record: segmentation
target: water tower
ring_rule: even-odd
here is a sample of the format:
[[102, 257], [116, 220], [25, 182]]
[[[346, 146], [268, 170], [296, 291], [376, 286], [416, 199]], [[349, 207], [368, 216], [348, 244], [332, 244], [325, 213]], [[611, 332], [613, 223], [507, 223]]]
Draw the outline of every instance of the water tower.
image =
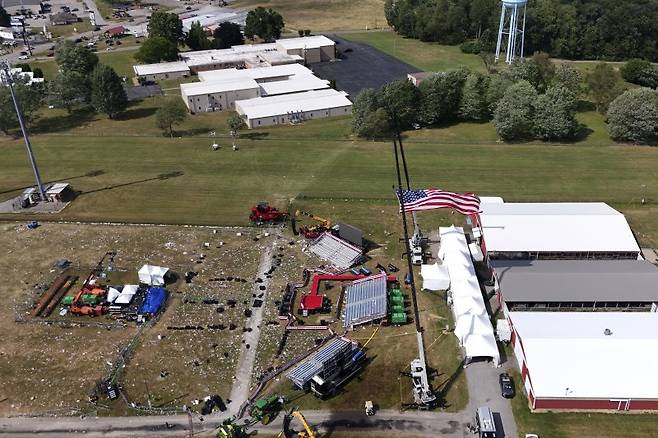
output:
[[[504, 35], [507, 36], [507, 48], [505, 51], [505, 62], [509, 64], [518, 56], [523, 58], [526, 11], [527, 0], [502, 0], [502, 6], [498, 36], [495, 56], [495, 60], [498, 61], [500, 57], [501, 47]], [[522, 20], [521, 26], [519, 30], [519, 20]]]

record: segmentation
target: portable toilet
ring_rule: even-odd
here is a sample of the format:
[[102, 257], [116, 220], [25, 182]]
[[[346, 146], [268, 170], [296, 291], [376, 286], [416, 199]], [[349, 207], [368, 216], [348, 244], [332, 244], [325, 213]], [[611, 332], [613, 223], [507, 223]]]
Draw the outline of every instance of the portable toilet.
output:
[[393, 313], [391, 316], [391, 323], [394, 324], [399, 324], [399, 325], [408, 323], [407, 322], [407, 317], [406, 313]]

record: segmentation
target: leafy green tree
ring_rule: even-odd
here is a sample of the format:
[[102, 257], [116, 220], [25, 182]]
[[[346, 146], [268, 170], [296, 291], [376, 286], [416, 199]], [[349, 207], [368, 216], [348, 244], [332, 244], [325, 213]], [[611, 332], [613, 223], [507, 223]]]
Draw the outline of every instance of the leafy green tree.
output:
[[171, 42], [177, 44], [182, 41], [184, 36], [182, 22], [180, 18], [174, 13], [157, 11], [152, 14], [147, 27], [149, 38], [156, 37], [162, 37]]
[[271, 42], [279, 38], [284, 27], [284, 22], [282, 16], [277, 12], [269, 8], [267, 9], [259, 6], [255, 9], [248, 12], [244, 29], [244, 33], [247, 38], [252, 39], [256, 36], [267, 42]]
[[245, 42], [239, 25], [231, 22], [222, 22], [213, 32], [213, 37], [214, 39], [213, 44], [216, 49], [221, 49], [229, 48], [235, 45], [241, 45]]
[[161, 105], [155, 113], [156, 125], [163, 130], [163, 135], [168, 135], [172, 138], [174, 133], [173, 129], [174, 125], [180, 124], [187, 118], [188, 114], [187, 108], [181, 99], [174, 97], [164, 99]]
[[87, 83], [88, 78], [84, 77], [79, 73], [75, 71], [63, 71], [58, 73], [54, 79], [48, 82], [48, 102], [56, 107], [65, 108], [69, 114], [76, 105], [89, 102], [91, 98], [91, 90], [89, 86], [80, 87], [80, 84]]
[[43, 70], [39, 67], [35, 67], [33, 70], [33, 76], [36, 78], [42, 78], [44, 77], [43, 72]]
[[379, 99], [380, 107], [384, 109], [389, 118], [391, 124], [391, 128], [395, 129], [404, 130], [410, 127], [410, 125], [418, 120], [418, 104], [421, 100], [421, 91], [409, 81], [404, 79], [390, 82], [384, 85], [379, 91], [380, 95]]
[[537, 99], [537, 93], [535, 88], [528, 81], [522, 80], [508, 87], [502, 99], [499, 101], [494, 114], [493, 123], [498, 134], [503, 140], [517, 140], [526, 139], [531, 137], [533, 124], [535, 104]]
[[569, 139], [573, 137], [577, 131], [577, 122], [575, 118], [575, 96], [572, 91], [561, 85], [549, 87], [546, 93], [538, 96], [536, 100], [534, 113], [533, 115], [533, 137], [543, 140], [558, 140]]
[[532, 58], [516, 58], [510, 66], [508, 70], [503, 72], [503, 75], [507, 76], [512, 82], [525, 81], [529, 82], [536, 90], [543, 84], [542, 74], [538, 65]]
[[232, 146], [234, 150], [237, 150], [236, 140], [239, 136], [239, 131], [246, 127], [245, 121], [241, 116], [237, 114], [233, 114], [228, 118], [226, 122], [229, 129], [230, 134], [232, 138]]
[[622, 66], [620, 70], [622, 78], [628, 82], [646, 87], [654, 88], [658, 87], [658, 72], [650, 62], [640, 59], [631, 59]]
[[96, 54], [84, 47], [76, 45], [73, 41], [67, 40], [60, 40], [55, 46], [54, 54], [56, 63], [62, 71], [73, 71], [78, 73], [83, 76], [89, 75], [94, 69], [98, 63], [98, 58]]
[[91, 78], [91, 103], [97, 112], [106, 114], [110, 119], [114, 119], [116, 116], [127, 108], [127, 97], [120, 78], [112, 68], [103, 64], [98, 64], [92, 73]]
[[619, 73], [606, 63], [598, 63], [592, 71], [587, 74], [586, 80], [592, 100], [595, 105], [597, 110], [602, 114], [606, 112], [610, 103], [623, 92], [623, 86], [621, 82]]
[[419, 117], [422, 122], [426, 124], [431, 125], [444, 121], [449, 121], [457, 119], [462, 97], [462, 92], [468, 72], [464, 70], [459, 70], [455, 71], [445, 72], [438, 73], [422, 81], [418, 88], [422, 97], [419, 113]]
[[303, 29], [299, 29], [298, 31], [298, 35], [299, 37], [303, 37], [304, 35], [304, 31]]
[[206, 50], [212, 48], [212, 44], [207, 35], [205, 31], [201, 26], [200, 22], [197, 21], [191, 24], [190, 30], [186, 36], [185, 41], [188, 47], [193, 50]]
[[507, 90], [513, 83], [511, 79], [504, 75], [496, 74], [489, 77], [489, 86], [487, 92], [486, 100], [489, 106], [489, 113], [493, 114], [499, 102], [502, 98]]
[[11, 23], [11, 18], [10, 16], [5, 9], [1, 6], [0, 7], [0, 27], [10, 27]]
[[[37, 84], [27, 85], [27, 81], [18, 77], [14, 79], [14, 90], [22, 112], [25, 121], [28, 125], [34, 122], [38, 117], [38, 112], [42, 105], [43, 101], [43, 90]], [[9, 135], [10, 130], [18, 128], [19, 125], [9, 87], [7, 86], [0, 86], [0, 129], [5, 135]]]
[[378, 90], [368, 88], [363, 90], [357, 95], [353, 104], [352, 113], [352, 130], [357, 136], [373, 138], [377, 134], [375, 129], [372, 125], [371, 115], [380, 108], [380, 96]]
[[459, 117], [464, 120], [481, 121], [489, 119], [491, 114], [487, 97], [489, 93], [489, 77], [479, 73], [475, 72], [468, 75], [464, 83], [462, 95], [459, 110]]
[[569, 90], [577, 97], [581, 94], [583, 79], [582, 74], [575, 68], [569, 64], [563, 64], [556, 65], [554, 80], [555, 83], [564, 87]]
[[178, 49], [177, 44], [166, 39], [160, 36], [154, 36], [146, 39], [140, 46], [140, 47], [133, 57], [139, 62], [144, 63], [157, 63], [163, 61], [174, 61], [178, 59]]
[[608, 125], [610, 135], [614, 140], [641, 143], [653, 140], [658, 136], [658, 96], [656, 91], [645, 88], [639, 88], [626, 91], [611, 102], [607, 113]]
[[535, 86], [538, 91], [542, 92], [547, 89], [554, 79], [556, 68], [552, 61], [547, 53], [543, 52], [537, 52], [532, 56], [531, 60], [535, 65], [538, 71], [539, 77], [539, 82]]

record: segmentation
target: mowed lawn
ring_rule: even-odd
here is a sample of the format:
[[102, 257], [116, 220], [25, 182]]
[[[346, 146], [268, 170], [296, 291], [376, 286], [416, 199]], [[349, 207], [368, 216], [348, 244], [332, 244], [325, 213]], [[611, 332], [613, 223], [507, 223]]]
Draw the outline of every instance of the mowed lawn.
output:
[[350, 30], [364, 30], [388, 27], [384, 14], [384, 0], [361, 0], [357, 1], [351, 0], [237, 0], [231, 3], [231, 7], [240, 8], [251, 10], [258, 6], [274, 9], [282, 15], [285, 23], [285, 30], [290, 33], [302, 29], [309, 29], [314, 33], [325, 31]]
[[486, 71], [481, 59], [478, 55], [462, 53], [459, 46], [442, 45], [437, 43], [423, 42], [413, 39], [403, 37], [391, 31], [383, 32], [363, 32], [343, 34], [340, 36], [355, 42], [365, 43], [424, 71], [441, 71], [459, 68], [463, 66], [476, 71]]
[[[203, 136], [168, 139], [161, 136], [153, 122], [154, 106], [137, 106], [131, 116], [136, 119], [110, 121], [97, 115], [61, 134], [35, 135], [32, 143], [45, 181], [70, 181], [82, 195], [61, 213], [47, 218], [60, 219], [209, 224], [246, 224], [249, 206], [264, 198], [284, 207], [297, 197], [312, 205], [334, 200], [332, 207], [345, 220], [355, 217], [358, 224], [377, 232], [376, 219], [381, 214], [395, 214], [395, 203], [391, 189], [395, 176], [390, 143], [355, 140], [349, 137], [349, 118], [321, 120], [300, 125], [245, 132], [239, 142], [241, 151], [231, 152], [223, 116], [209, 114], [188, 119], [188, 133]], [[413, 184], [418, 187], [441, 187], [453, 190], [472, 191], [481, 195], [499, 195], [510, 201], [606, 201], [627, 213], [641, 242], [658, 246], [658, 172], [658, 148], [613, 144], [602, 137], [592, 144], [498, 144], [489, 124], [460, 124], [444, 128], [410, 132], [405, 144]], [[0, 142], [0, 192], [7, 199], [33, 183], [22, 141], [4, 138]], [[210, 146], [214, 140], [224, 146], [220, 151], [212, 152]], [[207, 136], [211, 129], [224, 136], [215, 140]], [[640, 204], [642, 196], [646, 198], [647, 205]]]

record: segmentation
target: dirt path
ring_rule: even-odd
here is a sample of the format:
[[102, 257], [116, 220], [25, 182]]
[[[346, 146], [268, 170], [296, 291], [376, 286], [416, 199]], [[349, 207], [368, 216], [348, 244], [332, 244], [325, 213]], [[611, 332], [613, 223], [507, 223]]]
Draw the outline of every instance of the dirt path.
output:
[[[244, 342], [242, 346], [240, 356], [236, 370], [236, 375], [230, 395], [230, 411], [234, 416], [240, 408], [247, 400], [249, 394], [251, 381], [261, 329], [261, 325], [264, 311], [264, 306], [253, 308], [253, 313], [248, 323], [247, 327], [253, 329], [244, 333]], [[257, 272], [257, 276], [263, 280], [262, 283], [254, 283], [253, 293], [257, 295], [264, 293], [263, 297], [259, 298], [265, 302], [270, 284], [270, 279], [266, 277], [272, 266], [273, 260], [272, 255], [276, 247], [279, 243], [280, 234], [280, 230], [272, 230], [272, 243], [262, 254]], [[265, 286], [265, 290], [261, 290], [261, 286]]]

